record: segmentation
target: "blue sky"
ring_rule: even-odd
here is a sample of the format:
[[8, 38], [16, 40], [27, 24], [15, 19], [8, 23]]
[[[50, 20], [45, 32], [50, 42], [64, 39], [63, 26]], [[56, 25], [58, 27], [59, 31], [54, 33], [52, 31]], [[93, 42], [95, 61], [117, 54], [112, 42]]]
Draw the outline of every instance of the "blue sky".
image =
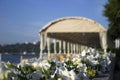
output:
[[50, 21], [58, 18], [70, 16], [77, 16], [84, 17], [92, 19], [96, 21], [102, 25], [107, 29], [108, 27], [108, 23], [107, 18], [103, 16], [103, 12], [104, 8], [103, 5], [108, 1], [106, 0], [0, 0], [0, 44], [5, 44], [20, 43], [28, 41], [33, 42], [31, 41], [39, 40], [39, 36], [38, 33], [41, 28]]

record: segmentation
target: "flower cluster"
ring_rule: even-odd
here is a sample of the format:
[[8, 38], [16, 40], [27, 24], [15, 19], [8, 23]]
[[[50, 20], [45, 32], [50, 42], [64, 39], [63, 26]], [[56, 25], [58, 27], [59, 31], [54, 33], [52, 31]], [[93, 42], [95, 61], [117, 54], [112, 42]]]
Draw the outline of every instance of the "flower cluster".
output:
[[91, 48], [87, 50], [89, 51], [83, 51], [82, 53], [78, 54], [75, 55], [72, 59], [66, 58], [62, 59], [62, 61], [57, 60], [59, 59], [53, 58], [52, 58], [48, 60], [43, 60], [39, 59], [31, 63], [26, 64], [22, 65], [21, 64], [16, 66], [10, 63], [7, 63], [6, 65], [7, 67], [12, 69], [10, 73], [9, 72], [9, 77], [14, 77], [15, 79], [16, 80], [90, 80], [98, 76], [102, 76], [109, 71], [109, 69], [108, 67], [111, 62], [110, 59], [110, 54], [104, 54], [99, 52], [94, 49]]

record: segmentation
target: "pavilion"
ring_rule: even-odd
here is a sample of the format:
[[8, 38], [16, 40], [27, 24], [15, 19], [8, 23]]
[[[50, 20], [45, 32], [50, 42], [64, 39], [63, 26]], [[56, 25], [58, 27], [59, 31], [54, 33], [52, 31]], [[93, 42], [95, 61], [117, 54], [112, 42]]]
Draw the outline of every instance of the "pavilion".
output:
[[[63, 52], [64, 54], [69, 53], [79, 53], [84, 49], [90, 47], [100, 48], [104, 50], [105, 54], [106, 53], [107, 45], [107, 36], [106, 38], [107, 34], [106, 35], [107, 31], [103, 26], [96, 22], [90, 19], [82, 17], [63, 17], [65, 18], [60, 18], [56, 20], [52, 21], [47, 24], [41, 29], [39, 33], [41, 38], [40, 49], [40, 58], [42, 58], [42, 55], [43, 51], [47, 45], [48, 55], [49, 58], [51, 51], [50, 53], [51, 46], [50, 48], [50, 44], [53, 40], [54, 44], [54, 52], [55, 54], [60, 53], [62, 53], [61, 48], [62, 48], [61, 46], [63, 45]], [[56, 50], [56, 45], [57, 41], [59, 44], [59, 51]]]

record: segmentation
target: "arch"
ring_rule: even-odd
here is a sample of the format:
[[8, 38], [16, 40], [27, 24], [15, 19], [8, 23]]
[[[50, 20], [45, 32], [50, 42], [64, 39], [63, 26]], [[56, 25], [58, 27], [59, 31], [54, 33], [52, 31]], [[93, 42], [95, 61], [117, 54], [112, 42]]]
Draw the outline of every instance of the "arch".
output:
[[104, 49], [105, 52], [107, 47], [106, 36], [106, 29], [100, 24], [93, 20], [83, 17], [63, 17], [65, 18], [60, 18], [52, 21], [47, 24], [41, 29], [39, 33], [40, 33], [42, 40], [41, 38], [42, 42], [41, 47], [42, 47], [41, 49], [42, 51], [45, 47], [47, 42], [47, 37], [56, 39], [68, 42], [75, 44], [76, 44], [92, 47], [96, 47]]
[[[106, 33], [106, 29], [100, 24], [93, 20], [83, 17], [62, 17], [64, 18], [60, 18], [52, 21], [45, 25], [40, 31], [41, 32], [45, 32], [43, 31], [50, 32], [60, 32], [61, 29], [61, 32], [67, 32], [65, 31], [70, 32], [82, 32], [82, 31], [85, 32], [94, 32], [92, 31], [96, 32], [105, 31]], [[86, 29], [86, 28], [92, 28], [87, 30]], [[73, 26], [75, 28], [73, 31]], [[68, 28], [66, 30], [63, 28]], [[76, 31], [76, 27], [78, 30]], [[79, 31], [80, 29], [81, 31]], [[55, 29], [56, 28], [58, 29]]]

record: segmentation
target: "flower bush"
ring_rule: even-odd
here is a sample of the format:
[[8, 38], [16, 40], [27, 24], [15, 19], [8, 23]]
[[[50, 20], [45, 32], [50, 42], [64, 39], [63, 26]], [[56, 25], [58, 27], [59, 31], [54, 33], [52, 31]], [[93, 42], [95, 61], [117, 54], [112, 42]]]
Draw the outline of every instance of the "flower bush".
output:
[[69, 59], [70, 58], [65, 58], [59, 61], [58, 59], [54, 58], [52, 58], [48, 60], [45, 59], [41, 60], [37, 60], [31, 63], [16, 65], [15, 65], [11, 63], [6, 63], [7, 68], [10, 69], [11, 69], [9, 73], [9, 78], [13, 78], [13, 76], [15, 80], [91, 80], [96, 77], [99, 76], [103, 75], [109, 71], [108, 67], [111, 62], [110, 59], [110, 54], [102, 54], [99, 52], [93, 49], [89, 49], [88, 51], [83, 51], [82, 53], [78, 54], [76, 54], [73, 58]]

